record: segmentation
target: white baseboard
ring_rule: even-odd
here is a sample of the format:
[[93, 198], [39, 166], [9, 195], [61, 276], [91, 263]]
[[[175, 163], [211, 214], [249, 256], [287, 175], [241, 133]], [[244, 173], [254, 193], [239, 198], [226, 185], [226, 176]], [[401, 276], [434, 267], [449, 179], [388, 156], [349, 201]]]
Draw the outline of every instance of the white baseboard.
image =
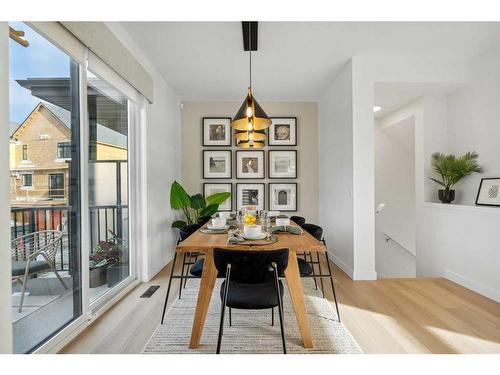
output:
[[332, 257], [334, 263], [341, 269], [352, 279], [353, 279], [353, 275], [354, 273], [352, 269], [335, 255], [334, 253], [328, 250], [328, 254]]
[[377, 280], [377, 275], [376, 271], [372, 270], [362, 271], [356, 271], [355, 269], [353, 280]]
[[478, 282], [449, 270], [445, 270], [445, 277], [450, 280], [456, 283], [474, 291], [480, 294], [497, 302], [500, 302], [500, 290], [497, 290], [487, 285]]

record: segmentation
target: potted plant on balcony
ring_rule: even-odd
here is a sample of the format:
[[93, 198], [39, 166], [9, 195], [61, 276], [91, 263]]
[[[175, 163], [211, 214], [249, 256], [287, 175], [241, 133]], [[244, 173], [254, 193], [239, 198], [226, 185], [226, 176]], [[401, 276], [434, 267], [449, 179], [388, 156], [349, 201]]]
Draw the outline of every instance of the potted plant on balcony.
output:
[[455, 190], [452, 189], [459, 181], [473, 173], [480, 173], [484, 170], [477, 163], [478, 154], [473, 151], [458, 157], [452, 154], [448, 155], [441, 153], [434, 153], [432, 156], [432, 168], [439, 177], [439, 178], [428, 177], [433, 181], [442, 186], [443, 188], [438, 191], [438, 198], [443, 203], [451, 203], [455, 198]]
[[197, 194], [190, 196], [180, 184], [175, 180], [171, 187], [170, 196], [170, 204], [172, 209], [182, 210], [186, 220], [177, 220], [172, 223], [172, 228], [182, 228], [188, 225], [197, 223], [200, 218], [208, 216], [211, 216], [217, 212], [220, 204], [227, 200], [232, 194], [228, 192], [221, 192], [205, 197], [201, 194]]
[[121, 262], [123, 251], [123, 241], [114, 235], [108, 241], [100, 241], [90, 256], [89, 266], [90, 268], [90, 288], [94, 288], [108, 283], [108, 287], [112, 287], [121, 280], [121, 273], [123, 266]]

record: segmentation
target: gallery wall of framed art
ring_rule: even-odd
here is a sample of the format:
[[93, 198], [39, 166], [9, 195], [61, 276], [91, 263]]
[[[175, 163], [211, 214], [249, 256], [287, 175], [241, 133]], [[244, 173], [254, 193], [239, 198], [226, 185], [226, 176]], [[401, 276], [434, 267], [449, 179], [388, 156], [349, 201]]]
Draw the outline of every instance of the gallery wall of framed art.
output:
[[273, 122], [266, 132], [266, 146], [261, 149], [238, 149], [235, 144], [229, 116], [236, 112], [241, 103], [219, 102], [186, 102], [182, 111], [182, 182], [189, 191], [206, 193], [232, 190], [231, 202], [227, 202], [221, 209], [234, 211], [245, 204], [257, 205], [267, 210], [283, 211], [289, 214], [299, 214], [314, 222], [318, 220], [318, 170], [317, 105], [313, 103], [266, 103], [266, 111]]

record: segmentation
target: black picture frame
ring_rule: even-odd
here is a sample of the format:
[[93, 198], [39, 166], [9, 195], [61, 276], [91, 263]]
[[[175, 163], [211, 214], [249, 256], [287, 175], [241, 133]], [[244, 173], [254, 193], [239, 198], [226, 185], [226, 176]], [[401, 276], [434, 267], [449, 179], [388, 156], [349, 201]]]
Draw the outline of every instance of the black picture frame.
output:
[[[498, 207], [500, 207], [500, 204], [493, 204], [483, 203], [479, 203], [480, 193], [481, 195], [481, 190], [483, 187], [483, 182], [489, 180], [498, 180], [500, 186], [500, 177], [489, 177], [487, 178], [481, 178], [481, 181], [479, 186], [478, 191], [476, 198], [475, 204], [479, 206]], [[497, 193], [500, 195], [500, 192]]]
[[[260, 180], [265, 179], [266, 164], [265, 159], [265, 151], [263, 150], [236, 150], [235, 155], [235, 159], [234, 163], [236, 172], [236, 179], [245, 180], [245, 179], [252, 180]], [[240, 155], [244, 153], [253, 153], [261, 155], [262, 165], [261, 171], [262, 175], [262, 177], [257, 177], [253, 176], [247, 177], [241, 176], [241, 172], [238, 165], [238, 155]]]
[[[201, 125], [202, 127], [201, 139], [203, 147], [232, 147], [232, 143], [233, 133], [231, 125], [230, 126], [232, 118], [224, 116], [217, 117], [202, 117]], [[206, 120], [219, 120], [228, 121], [228, 130], [226, 133], [229, 138], [223, 142], [225, 143], [218, 143], [214, 144], [206, 141]]]
[[229, 199], [230, 208], [229, 210], [219, 209], [218, 211], [226, 212], [230, 212], [233, 211], [233, 184], [230, 182], [204, 182], [202, 188], [203, 194], [205, 198], [207, 196], [206, 191], [206, 185], [229, 185], [230, 187], [230, 191], [231, 195]]
[[[299, 200], [298, 191], [298, 183], [296, 182], [271, 182], [273, 183], [268, 183], [268, 210], [270, 211], [291, 212], [297, 212], [298, 210], [298, 204]], [[282, 209], [272, 208], [272, 185], [295, 185], [295, 209]]]
[[[274, 116], [270, 118], [273, 123], [271, 125], [267, 130], [267, 142], [268, 146], [279, 147], [284, 147], [297, 146], [298, 132], [298, 122], [297, 117], [285, 116]], [[293, 120], [293, 138], [287, 143], [278, 141], [274, 139], [273, 132], [275, 124], [274, 123], [274, 119], [284, 119]]]
[[266, 188], [265, 183], [255, 183], [250, 182], [246, 183], [236, 183], [236, 187], [235, 204], [236, 210], [240, 210], [241, 208], [239, 200], [239, 186], [246, 185], [258, 185], [262, 186], [262, 192], [263, 196], [262, 199], [263, 205], [262, 203], [262, 208], [257, 208], [257, 210], [262, 209], [262, 210], [266, 210]]
[[[268, 163], [267, 161], [268, 167], [268, 179], [297, 179], [298, 177], [298, 155], [297, 150], [268, 150]], [[285, 177], [281, 176], [273, 177], [271, 171], [272, 166], [271, 163], [271, 154], [277, 152], [287, 152], [294, 153], [295, 155], [295, 175], [292, 177]]]
[[[203, 179], [209, 179], [207, 180], [218, 179], [232, 179], [232, 150], [222, 149], [213, 149], [208, 150], [202, 150], [202, 175]], [[229, 157], [226, 159], [229, 160], [229, 176], [225, 176], [207, 177], [206, 173], [205, 162], [205, 157], [206, 153], [210, 153], [214, 152], [221, 152], [228, 153]]]

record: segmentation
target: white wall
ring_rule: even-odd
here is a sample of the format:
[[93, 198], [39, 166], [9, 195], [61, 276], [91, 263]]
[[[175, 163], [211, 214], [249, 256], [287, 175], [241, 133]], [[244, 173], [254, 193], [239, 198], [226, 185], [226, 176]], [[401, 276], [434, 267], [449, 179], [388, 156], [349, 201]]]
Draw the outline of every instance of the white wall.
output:
[[180, 131], [181, 122], [180, 115], [180, 100], [156, 69], [144, 55], [140, 49], [132, 40], [120, 24], [111, 22], [106, 24], [110, 29], [139, 61], [153, 78], [154, 84], [154, 103], [147, 106], [146, 117], [146, 138], [145, 145], [146, 149], [147, 185], [147, 223], [144, 222], [147, 239], [147, 263], [142, 277], [143, 281], [149, 280], [165, 266], [173, 257], [176, 240], [176, 233], [169, 227], [176, 217], [176, 213], [170, 209], [169, 198], [171, 182], [180, 179], [181, 136]]
[[[305, 217], [307, 222], [318, 223], [319, 190], [318, 185], [318, 107], [316, 103], [306, 102], [259, 102], [269, 116], [274, 117], [286, 116], [297, 117], [297, 146], [279, 147], [266, 145], [265, 150], [265, 168], [268, 169], [268, 150], [284, 150], [293, 149], [297, 150], [298, 178], [287, 181], [298, 184], [298, 212], [286, 212], [290, 215], [299, 215]], [[202, 117], [232, 117], [237, 111], [242, 102], [184, 102], [182, 113], [182, 183], [189, 193], [193, 194], [202, 191], [202, 183], [211, 181], [202, 179], [202, 149], [211, 149], [202, 145]], [[233, 195], [236, 196], [236, 188], [235, 183], [243, 183], [247, 180], [237, 180], [235, 172], [235, 153], [236, 147], [233, 141], [233, 179], [218, 180], [213, 182], [233, 182]], [[248, 180], [249, 182], [266, 183], [266, 206], [269, 198], [268, 194], [267, 183], [286, 181], [265, 178], [260, 180]], [[233, 196], [233, 210], [236, 210], [236, 200]]]
[[0, 22], [0, 140], [1, 144], [0, 151], [0, 353], [12, 353], [12, 347], [11, 290], [11, 278], [10, 227], [10, 206], [9, 191], [10, 187], [9, 174], [9, 115], [8, 68], [9, 64], [8, 29], [8, 22]]
[[353, 162], [352, 97], [352, 63], [349, 62], [332, 82], [319, 103], [319, 200], [321, 204], [319, 208], [319, 221], [324, 230], [324, 235], [335, 262], [352, 278], [354, 271], [353, 236]]
[[[385, 203], [385, 208], [376, 217], [376, 229], [375, 233], [376, 245], [376, 269], [378, 278], [399, 277], [416, 277], [416, 226], [415, 187], [415, 117], [411, 116], [395, 123], [385, 123], [384, 118], [376, 122], [375, 141], [375, 188], [376, 204]], [[387, 242], [387, 236], [392, 239]]]

